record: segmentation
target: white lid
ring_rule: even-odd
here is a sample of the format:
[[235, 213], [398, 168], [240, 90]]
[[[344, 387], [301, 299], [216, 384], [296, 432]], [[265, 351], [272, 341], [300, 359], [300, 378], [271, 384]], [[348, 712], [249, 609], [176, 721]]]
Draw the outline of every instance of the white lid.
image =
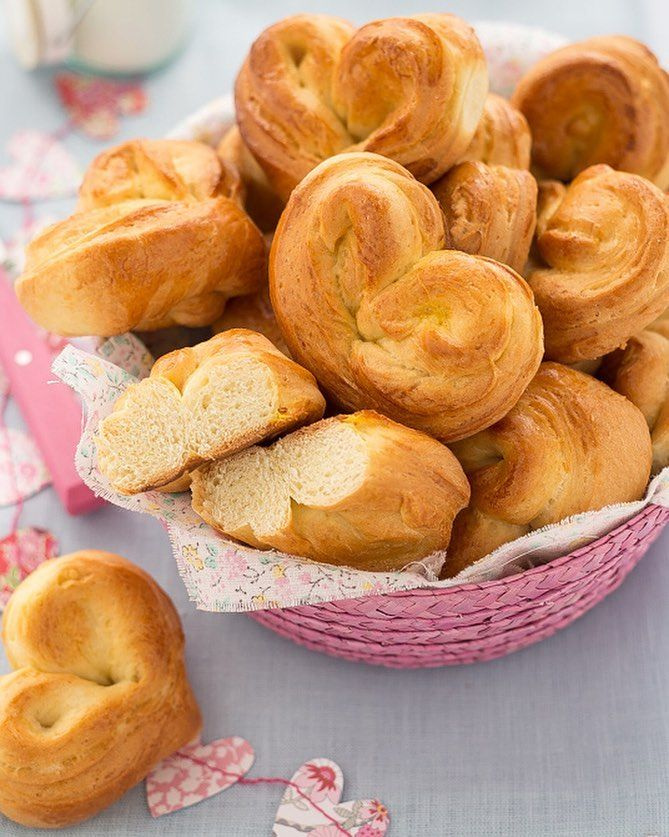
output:
[[74, 20], [73, 5], [69, 0], [4, 0], [4, 5], [12, 48], [20, 63], [27, 69], [33, 69], [41, 65], [57, 63], [65, 58], [69, 54]]

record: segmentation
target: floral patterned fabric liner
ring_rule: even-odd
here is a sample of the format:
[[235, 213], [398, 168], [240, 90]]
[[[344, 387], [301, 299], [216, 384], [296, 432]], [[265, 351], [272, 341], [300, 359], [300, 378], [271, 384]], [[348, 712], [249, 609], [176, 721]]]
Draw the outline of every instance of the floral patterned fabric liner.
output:
[[403, 572], [375, 573], [317, 563], [277, 552], [258, 550], [230, 541], [202, 521], [192, 509], [189, 492], [178, 494], [147, 493], [129, 497], [115, 493], [98, 469], [93, 434], [100, 420], [110, 412], [114, 403], [130, 383], [148, 374], [152, 360], [141, 342], [130, 334], [107, 340], [94, 355], [70, 345], [57, 357], [52, 371], [79, 393], [85, 406], [86, 422], [76, 456], [77, 470], [91, 490], [125, 509], [148, 513], [158, 518], [167, 528], [177, 564], [189, 595], [199, 609], [227, 612], [296, 606], [429, 586], [444, 587], [471, 581], [479, 582], [498, 578], [545, 562], [586, 544], [608, 532], [652, 502], [669, 506], [669, 468], [653, 480], [643, 500], [609, 507], [596, 512], [582, 514], [534, 532], [501, 547], [454, 578], [437, 582], [436, 576], [445, 555], [438, 552]]

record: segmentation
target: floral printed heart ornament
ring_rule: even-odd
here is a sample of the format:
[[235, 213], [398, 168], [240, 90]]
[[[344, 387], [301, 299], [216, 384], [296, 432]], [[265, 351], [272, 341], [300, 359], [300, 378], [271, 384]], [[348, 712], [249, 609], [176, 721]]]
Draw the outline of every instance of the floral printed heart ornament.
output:
[[182, 748], [159, 764], [146, 779], [147, 800], [151, 815], [157, 817], [191, 806], [232, 786], [246, 774], [254, 762], [254, 751], [250, 744], [240, 736], [217, 740], [205, 745], [198, 742]]
[[295, 837], [306, 834], [316, 837], [382, 837], [389, 827], [390, 819], [387, 808], [377, 800], [360, 800], [340, 802], [344, 782], [341, 768], [331, 760], [319, 758], [305, 763], [298, 769], [285, 791], [276, 815], [272, 837]]

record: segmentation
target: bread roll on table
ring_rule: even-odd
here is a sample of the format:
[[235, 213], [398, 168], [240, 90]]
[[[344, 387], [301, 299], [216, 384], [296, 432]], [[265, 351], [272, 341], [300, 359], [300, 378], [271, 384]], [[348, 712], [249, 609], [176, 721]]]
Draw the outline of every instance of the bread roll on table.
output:
[[448, 545], [453, 518], [468, 502], [470, 488], [457, 460], [445, 446], [423, 434], [399, 425], [371, 411], [327, 419], [284, 437], [268, 448], [253, 447], [235, 456], [200, 468], [192, 475], [193, 508], [204, 520], [230, 537], [259, 548], [273, 548], [322, 562], [373, 571], [399, 570], [412, 562]]
[[155, 363], [148, 378], [131, 385], [115, 403], [113, 411], [101, 421], [95, 436], [99, 468], [117, 492], [134, 494], [169, 484], [169, 490], [183, 490], [187, 485], [181, 478], [201, 463], [230, 455], [246, 447], [321, 418], [325, 407], [325, 402], [312, 375], [285, 356], [261, 335], [241, 328], [224, 332], [197, 346], [181, 349], [164, 356]]
[[80, 822], [113, 803], [149, 773], [156, 764], [195, 738], [201, 727], [200, 713], [189, 684], [184, 663], [184, 638], [177, 612], [166, 594], [145, 572], [119, 556], [88, 549], [45, 562], [23, 581], [9, 601], [3, 620], [3, 640], [12, 672], [0, 678], [0, 812], [15, 821], [29, 827], [56, 828]]
[[592, 38], [560, 48], [537, 62], [519, 82], [511, 101], [527, 118], [532, 136], [532, 163], [539, 177], [569, 181], [591, 165], [601, 163], [648, 178], [662, 189], [669, 188], [669, 79], [651, 51], [638, 41], [626, 36], [605, 36]]
[[328, 159], [307, 176], [293, 192], [276, 231], [270, 255], [270, 288], [273, 307], [290, 354], [314, 374], [331, 399], [346, 410], [371, 408], [447, 442], [468, 436], [495, 422], [510, 410], [534, 375], [543, 355], [542, 323], [528, 284], [510, 268], [494, 261], [453, 250], [445, 250], [444, 216], [434, 195], [396, 162], [370, 153], [348, 153]]
[[637, 407], [602, 383], [587, 375], [559, 364], [546, 362], [508, 415], [486, 430], [452, 446], [470, 481], [472, 491], [470, 504], [456, 519], [443, 573], [446, 578], [452, 576], [505, 543], [539, 528], [580, 512], [596, 510], [610, 504], [632, 501], [641, 498], [647, 485], [651, 464], [651, 442], [646, 422]]
[[228, 298], [257, 291], [266, 276], [266, 246], [261, 234], [241, 207], [240, 177], [218, 160], [214, 151], [200, 143], [168, 140], [150, 141], [134, 140], [101, 154], [91, 165], [82, 184], [78, 212], [43, 231], [27, 246], [25, 270], [16, 283], [17, 296], [31, 317], [45, 329], [66, 336], [88, 335], [109, 336], [133, 329], [149, 331], [174, 325], [196, 326], [209, 325], [220, 316]]
[[472, 27], [453, 15], [429, 14], [376, 20], [356, 30], [352, 25], [336, 17], [319, 14], [303, 14], [284, 19], [265, 30], [253, 44], [236, 81], [235, 94], [237, 117], [242, 138], [262, 167], [274, 190], [285, 200], [304, 176], [324, 159], [347, 150], [371, 151], [395, 159], [425, 183], [433, 182], [462, 157], [471, 142], [482, 113], [489, 86], [483, 51]]

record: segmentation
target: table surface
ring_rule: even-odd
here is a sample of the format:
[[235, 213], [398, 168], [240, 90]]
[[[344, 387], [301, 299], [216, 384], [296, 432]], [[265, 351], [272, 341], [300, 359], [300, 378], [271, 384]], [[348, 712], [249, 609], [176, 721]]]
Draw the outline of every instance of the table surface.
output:
[[[533, 647], [492, 663], [427, 671], [391, 671], [353, 664], [312, 653], [272, 634], [244, 616], [199, 613], [188, 602], [164, 532], [155, 520], [108, 506], [84, 518], [68, 518], [50, 488], [27, 501], [21, 522], [52, 529], [64, 553], [88, 546], [118, 552], [146, 568], [175, 600], [185, 626], [189, 672], [205, 716], [204, 740], [236, 734], [246, 737], [256, 749], [255, 774], [289, 776], [307, 758], [326, 755], [341, 764], [346, 781], [345, 798], [379, 797], [393, 814], [390, 835], [444, 837], [591, 835], [669, 835], [669, 608], [669, 532], [662, 537], [618, 591], [571, 627]], [[162, 135], [181, 117], [229, 88], [252, 36], [273, 19], [302, 10], [305, 4], [288, 0], [270, 4], [255, 0], [238, 3], [200, 0], [192, 40], [178, 61], [147, 82], [151, 105], [143, 116], [125, 119], [120, 137]], [[80, 835], [221, 835], [258, 837], [269, 833], [281, 791], [274, 787], [235, 787], [194, 808], [156, 821], [149, 817], [141, 784], [101, 815], [70, 832]], [[528, 2], [471, 0], [450, 3], [448, 9], [471, 19], [496, 18], [540, 25], [574, 38], [617, 31], [645, 39], [669, 62], [669, 15], [663, 1], [575, 0]], [[64, 121], [47, 72], [24, 74], [12, 62], [0, 19], [0, 100], [4, 102], [0, 147], [17, 128], [57, 128]], [[437, 4], [368, 0], [363, 19], [420, 11]], [[357, 3], [309, 3], [310, 10], [328, 11], [363, 22]], [[7, 238], [20, 222], [20, 208], [0, 205], [0, 238]], [[96, 144], [74, 135], [66, 141], [83, 165], [100, 149]], [[0, 818], [0, 833], [13, 836], [31, 833]], [[41, 204], [39, 212], [65, 214], [67, 202]], [[8, 527], [9, 513], [0, 509], [0, 533]], [[13, 405], [8, 412], [9, 424], [21, 425]], [[0, 672], [8, 668], [0, 650]]]

